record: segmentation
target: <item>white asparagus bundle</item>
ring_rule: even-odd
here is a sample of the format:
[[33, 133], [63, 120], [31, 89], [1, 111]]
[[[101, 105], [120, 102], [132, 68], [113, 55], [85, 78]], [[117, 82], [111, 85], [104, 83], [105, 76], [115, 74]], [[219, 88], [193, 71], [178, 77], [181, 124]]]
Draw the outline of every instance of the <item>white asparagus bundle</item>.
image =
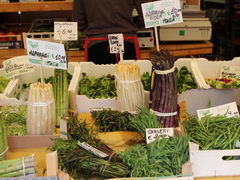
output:
[[48, 83], [49, 84], [41, 83], [37, 82], [30, 85], [29, 96], [28, 101], [28, 105], [27, 126], [27, 134], [30, 135], [42, 135], [53, 134], [55, 127], [56, 120], [55, 113], [55, 104], [53, 94], [52, 85]]
[[144, 89], [141, 80], [140, 69], [138, 65], [136, 64], [122, 64], [122, 63], [116, 65], [116, 75], [115, 73], [116, 79], [117, 99], [119, 103], [120, 109], [122, 111], [127, 111], [132, 113], [136, 112], [138, 107], [144, 107], [145, 105], [145, 100]]

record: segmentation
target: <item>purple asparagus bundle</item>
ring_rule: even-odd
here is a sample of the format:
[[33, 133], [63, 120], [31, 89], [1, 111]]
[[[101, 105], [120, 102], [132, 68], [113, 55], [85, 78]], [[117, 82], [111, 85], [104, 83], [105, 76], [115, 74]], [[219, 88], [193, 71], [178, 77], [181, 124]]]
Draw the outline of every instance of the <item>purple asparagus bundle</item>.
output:
[[158, 121], [164, 126], [162, 127], [177, 127], [178, 125], [177, 102], [177, 92], [176, 79], [176, 75], [174, 67], [175, 58], [172, 55], [171, 56], [167, 50], [162, 50], [159, 52], [154, 52], [150, 53], [150, 61], [152, 62], [153, 66], [152, 82], [151, 97], [151, 111], [155, 113], [158, 117]]

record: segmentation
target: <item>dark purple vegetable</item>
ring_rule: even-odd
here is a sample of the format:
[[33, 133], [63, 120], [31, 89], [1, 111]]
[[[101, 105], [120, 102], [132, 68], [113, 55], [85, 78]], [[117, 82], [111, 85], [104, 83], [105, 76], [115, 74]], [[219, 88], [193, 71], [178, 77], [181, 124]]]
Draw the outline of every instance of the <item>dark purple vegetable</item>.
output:
[[[177, 93], [176, 78], [176, 74], [174, 70], [172, 72], [165, 74], [159, 74], [155, 72], [158, 71], [166, 71], [172, 69], [174, 66], [175, 59], [172, 55], [171, 56], [167, 50], [162, 50], [159, 52], [154, 52], [150, 53], [150, 61], [152, 62], [153, 66], [153, 77], [151, 78], [154, 78], [152, 87], [151, 92], [151, 109], [156, 112], [161, 113], [172, 113], [177, 112]], [[158, 119], [163, 126], [166, 127], [177, 127], [178, 125], [178, 114], [174, 115], [168, 116], [159, 116], [158, 114]]]

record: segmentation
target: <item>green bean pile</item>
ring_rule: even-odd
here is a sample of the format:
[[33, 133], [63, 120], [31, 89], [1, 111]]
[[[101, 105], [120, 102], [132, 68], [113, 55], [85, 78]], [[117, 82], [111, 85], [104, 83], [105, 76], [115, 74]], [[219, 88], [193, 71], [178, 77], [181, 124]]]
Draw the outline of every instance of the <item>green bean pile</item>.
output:
[[129, 168], [125, 165], [121, 163], [117, 162], [113, 162], [99, 158], [96, 156], [77, 146], [77, 143], [74, 141], [66, 140], [58, 138], [54, 140], [54, 144], [50, 149], [53, 151], [58, 151], [59, 166], [68, 173], [69, 173], [71, 177], [75, 178], [88, 177], [88, 178], [95, 175], [99, 177], [127, 177], [129, 172]]
[[240, 118], [231, 118], [224, 116], [210, 116], [208, 115], [199, 120], [194, 116], [189, 118], [191, 119], [184, 121], [183, 125], [185, 133], [189, 136], [191, 141], [196, 143], [199, 144], [200, 148], [204, 150], [222, 149], [234, 149], [237, 141], [240, 140]]
[[182, 166], [184, 163], [188, 161], [189, 154], [188, 145], [189, 140], [187, 136], [174, 136], [169, 138], [158, 139], [153, 142], [149, 144], [144, 144], [138, 145], [131, 147], [124, 152], [119, 153], [120, 157], [122, 158], [124, 163], [131, 167], [131, 172], [130, 177], [149, 177], [170, 176], [177, 175], [181, 174]]
[[130, 120], [130, 116], [131, 118], [133, 115], [126, 111], [124, 112], [117, 111], [109, 109], [103, 109], [105, 110], [96, 111], [92, 111], [91, 113], [94, 120], [94, 122], [98, 127], [99, 132], [103, 132], [122, 131], [136, 131], [136, 129], [132, 127]]

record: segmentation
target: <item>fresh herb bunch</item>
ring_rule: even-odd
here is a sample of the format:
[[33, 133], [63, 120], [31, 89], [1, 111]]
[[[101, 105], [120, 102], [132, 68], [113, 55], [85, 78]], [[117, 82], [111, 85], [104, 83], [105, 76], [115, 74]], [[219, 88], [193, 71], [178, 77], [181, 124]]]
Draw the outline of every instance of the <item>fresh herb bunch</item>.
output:
[[146, 72], [142, 74], [141, 77], [141, 81], [143, 85], [144, 89], [144, 90], [149, 91], [151, 90], [151, 74], [150, 76], [149, 72]]
[[187, 68], [186, 66], [182, 66], [180, 70], [176, 69], [177, 83], [177, 87], [178, 93], [181, 93], [191, 89], [197, 88], [197, 84], [196, 84], [194, 79], [191, 73]]
[[71, 177], [76, 178], [80, 178], [84, 176], [87, 177], [95, 175], [103, 177], [127, 177], [129, 172], [129, 170], [127, 166], [121, 163], [117, 162], [113, 162], [99, 158], [96, 156], [77, 146], [77, 145], [76, 141], [66, 140], [59, 138], [55, 139], [54, 140], [54, 144], [50, 149], [53, 151], [58, 151], [59, 166], [64, 170], [69, 173]]
[[91, 113], [95, 123], [98, 126], [99, 132], [103, 132], [120, 131], [136, 131], [136, 130], [132, 125], [130, 121], [130, 118], [134, 116], [133, 115], [126, 111], [124, 112], [120, 112], [115, 110], [107, 109], [103, 109], [105, 110], [96, 111], [92, 111]]
[[135, 114], [131, 117], [130, 118], [131, 123], [134, 128], [137, 129], [144, 139], [146, 139], [146, 134], [145, 132], [147, 128], [160, 128], [162, 127], [160, 123], [157, 120], [157, 116], [149, 111], [148, 109], [144, 108], [138, 108], [138, 110], [136, 114]]
[[88, 96], [87, 97], [95, 99], [96, 98], [114, 98], [118, 95], [116, 93], [115, 82], [115, 78], [113, 75], [107, 74], [109, 75], [104, 75], [99, 78], [88, 77], [85, 73], [83, 73], [83, 77], [80, 81], [79, 86], [79, 94], [84, 95]]
[[119, 153], [120, 157], [122, 158], [124, 163], [128, 165], [131, 169], [130, 177], [149, 177], [170, 176], [177, 175], [181, 174], [182, 165], [189, 160], [188, 153], [189, 155], [188, 145], [189, 139], [185, 136], [175, 136], [167, 138], [158, 139], [153, 142], [149, 144], [144, 144], [133, 146], [129, 148], [124, 152]]
[[[83, 142], [85, 142], [98, 149], [111, 156], [114, 154], [113, 150], [106, 145], [100, 141], [96, 139], [96, 135], [93, 130], [92, 127], [88, 127], [85, 120], [81, 120], [79, 121], [76, 116], [75, 116], [68, 120], [68, 134], [72, 140]], [[113, 156], [116, 160], [117, 159], [116, 154]]]
[[197, 143], [200, 147], [200, 148], [204, 150], [223, 149], [234, 149], [237, 141], [240, 139], [240, 118], [238, 117], [234, 118], [233, 116], [232, 118], [224, 116], [214, 116], [206, 115], [200, 120], [195, 116], [190, 117], [189, 120], [187, 120], [183, 122], [183, 126], [185, 133], [189, 136], [191, 141]]
[[9, 136], [22, 136], [26, 135], [26, 127], [27, 111], [27, 107], [25, 106], [5, 106], [1, 108], [1, 112], [0, 113], [4, 119], [6, 124], [6, 129], [8, 137]]
[[213, 88], [221, 89], [226, 88], [240, 88], [240, 80], [233, 78], [217, 78], [213, 79], [206, 79], [206, 83], [210, 85]]
[[6, 78], [2, 76], [0, 76], [0, 93], [3, 93], [4, 89], [5, 89], [9, 82], [10, 81]]

